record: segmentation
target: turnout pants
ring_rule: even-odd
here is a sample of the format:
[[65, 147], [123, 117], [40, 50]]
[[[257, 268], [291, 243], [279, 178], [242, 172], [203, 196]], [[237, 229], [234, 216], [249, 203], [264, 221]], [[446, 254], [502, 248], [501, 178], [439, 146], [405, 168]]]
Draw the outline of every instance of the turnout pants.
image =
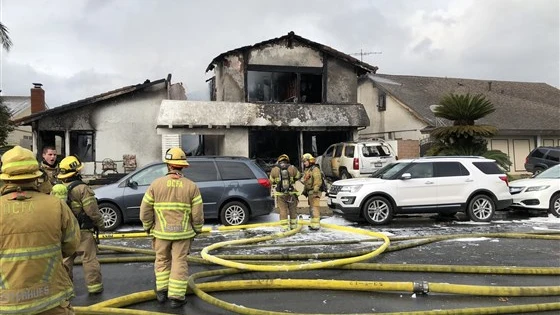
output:
[[75, 314], [73, 309], [69, 301], [64, 301], [58, 306], [43, 312], [42, 312], [37, 315], [73, 315]]
[[315, 193], [311, 190], [308, 195], [308, 204], [310, 207], [311, 217], [311, 221], [310, 228], [313, 229], [319, 229], [320, 227], [320, 201], [321, 193]]
[[64, 259], [64, 265], [67, 270], [71, 280], [73, 280], [73, 269], [74, 261], [77, 256], [82, 256], [82, 263], [86, 285], [89, 293], [97, 293], [103, 290], [102, 278], [100, 266], [97, 256], [97, 245], [93, 234], [94, 233], [88, 230], [81, 230], [81, 239], [80, 244], [75, 254]]
[[[282, 195], [277, 195], [277, 203], [279, 210], [280, 223], [283, 227], [295, 229], [297, 226], [297, 209], [298, 199], [295, 194], [286, 194]], [[287, 219], [289, 214], [289, 220]]]
[[168, 290], [168, 298], [179, 300], [184, 300], [187, 288], [188, 270], [187, 257], [190, 250], [192, 239], [172, 240], [165, 240], [154, 238], [152, 244], [156, 256], [154, 265], [156, 281], [156, 291]]

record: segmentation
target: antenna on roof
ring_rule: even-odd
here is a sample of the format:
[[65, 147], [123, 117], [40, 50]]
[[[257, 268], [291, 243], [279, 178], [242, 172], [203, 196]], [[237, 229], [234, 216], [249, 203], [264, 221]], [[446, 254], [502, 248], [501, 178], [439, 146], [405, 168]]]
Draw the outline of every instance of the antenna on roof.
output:
[[352, 53], [348, 55], [355, 56], [360, 56], [360, 61], [363, 61], [363, 56], [375, 54], [382, 54], [382, 52], [380, 51], [374, 51], [364, 52], [361, 48], [360, 52], [356, 53]]

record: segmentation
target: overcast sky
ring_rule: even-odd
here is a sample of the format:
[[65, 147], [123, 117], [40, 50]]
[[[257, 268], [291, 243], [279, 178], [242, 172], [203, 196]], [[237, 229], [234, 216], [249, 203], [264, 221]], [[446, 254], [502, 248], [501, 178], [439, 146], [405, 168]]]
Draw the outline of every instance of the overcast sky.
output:
[[297, 0], [268, 1], [260, 0], [225, 1], [139, 0], [1, 0], [1, 20], [9, 29], [14, 46], [10, 52], [2, 51], [1, 95], [28, 95], [33, 81], [44, 84], [48, 106], [53, 107], [125, 86], [164, 78], [171, 72], [173, 82], [182, 82], [193, 98], [199, 98], [207, 88], [205, 80], [213, 74], [203, 72], [214, 57], [225, 51], [284, 35], [291, 31], [299, 35], [346, 53], [367, 52], [382, 52], [362, 57], [364, 61], [379, 67], [379, 73], [517, 81], [544, 82], [556, 87], [560, 84], [559, 0], [413, 0], [331, 1]]

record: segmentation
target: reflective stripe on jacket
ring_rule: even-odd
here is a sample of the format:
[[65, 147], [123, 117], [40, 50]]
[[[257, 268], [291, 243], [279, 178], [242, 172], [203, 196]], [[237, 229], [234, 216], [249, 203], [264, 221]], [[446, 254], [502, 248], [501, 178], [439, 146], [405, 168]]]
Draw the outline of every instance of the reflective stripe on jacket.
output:
[[320, 192], [320, 188], [322, 183], [322, 176], [321, 171], [318, 166], [316, 166], [313, 164], [304, 169], [303, 184], [304, 182], [304, 190], [308, 192], [312, 190], [315, 194], [316, 193]]
[[[76, 186], [71, 190], [69, 194], [69, 198], [71, 202], [71, 208], [73, 213], [77, 216], [83, 211], [91, 220], [96, 227], [100, 228], [104, 226], [103, 218], [100, 212], [98, 207], [97, 200], [93, 191], [87, 184], [81, 184]], [[71, 182], [68, 182], [63, 185], [69, 186]]]
[[80, 234], [78, 222], [65, 202], [55, 197], [35, 191], [25, 190], [21, 191], [13, 190], [16, 186], [11, 183], [2, 188], [0, 202], [0, 314], [36, 314], [56, 307], [63, 301], [68, 300], [74, 295], [72, 282], [62, 263], [62, 259], [71, 255], [75, 252], [80, 242]]
[[150, 185], [143, 198], [140, 209], [140, 217], [144, 230], [150, 230], [154, 237], [166, 240], [175, 240], [192, 238], [201, 230], [204, 223], [203, 208], [203, 203], [198, 186], [190, 180], [176, 173], [172, 173], [157, 179]]

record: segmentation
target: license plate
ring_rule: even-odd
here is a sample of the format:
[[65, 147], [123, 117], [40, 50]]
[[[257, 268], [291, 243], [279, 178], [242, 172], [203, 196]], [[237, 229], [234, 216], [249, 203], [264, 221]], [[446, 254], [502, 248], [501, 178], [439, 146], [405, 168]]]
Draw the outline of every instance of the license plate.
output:
[[375, 162], [374, 165], [376, 167], [381, 167], [382, 166], [382, 162]]

